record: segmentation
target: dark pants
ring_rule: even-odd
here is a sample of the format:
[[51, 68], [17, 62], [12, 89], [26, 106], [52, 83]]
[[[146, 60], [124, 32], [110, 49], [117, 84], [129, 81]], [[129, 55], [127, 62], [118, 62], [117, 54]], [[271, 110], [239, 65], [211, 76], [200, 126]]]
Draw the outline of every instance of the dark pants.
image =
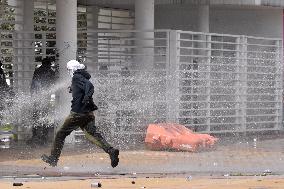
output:
[[104, 151], [108, 153], [111, 148], [112, 148], [108, 142], [103, 138], [101, 134], [96, 131], [95, 121], [95, 117], [93, 113], [85, 114], [79, 114], [72, 112], [71, 112], [57, 132], [55, 138], [51, 152], [51, 156], [56, 159], [59, 159], [64, 143], [66, 137], [73, 131], [79, 128], [80, 127], [84, 132], [87, 139], [104, 150]]
[[48, 139], [49, 130], [48, 126], [46, 126], [42, 125], [44, 126], [33, 127], [32, 130], [32, 137], [31, 139], [33, 143], [38, 143], [39, 145], [43, 145], [47, 143]]

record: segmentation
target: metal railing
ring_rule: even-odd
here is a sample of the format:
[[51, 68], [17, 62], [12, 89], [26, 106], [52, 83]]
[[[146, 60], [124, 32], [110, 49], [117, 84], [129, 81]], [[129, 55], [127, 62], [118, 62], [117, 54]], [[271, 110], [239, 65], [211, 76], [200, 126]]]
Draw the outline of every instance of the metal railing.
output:
[[[133, 122], [138, 131], [145, 131], [146, 123], [164, 121], [181, 123], [198, 132], [239, 132], [282, 129], [282, 73], [283, 69], [282, 62], [282, 41], [278, 39], [261, 38], [245, 36], [166, 30], [162, 31], [151, 31], [153, 38], [139, 38], [139, 31], [100, 31], [90, 32], [98, 36], [96, 54], [91, 62], [98, 65], [97, 71], [104, 76], [105, 80], [118, 82], [118, 78], [124, 81], [123, 69], [130, 66], [129, 72], [134, 80], [139, 80], [135, 69], [130, 69], [134, 62], [144, 65], [151, 61], [153, 68], [148, 78], [142, 77], [147, 86], [152, 86], [151, 91], [147, 90], [149, 98], [147, 104], [153, 112], [159, 112], [164, 116], [158, 115], [152, 116], [148, 115], [142, 116], [144, 121], [141, 127]], [[115, 87], [119, 87], [122, 94], [128, 89], [123, 89], [120, 84], [115, 83]], [[123, 128], [124, 124], [118, 123], [109, 127], [114, 128], [118, 127]], [[129, 113], [124, 119], [132, 119], [134, 114]], [[136, 45], [142, 43], [138, 40], [147, 41], [143, 46]], [[159, 73], [159, 80], [153, 76]], [[121, 111], [127, 111], [128, 107], [124, 107]], [[118, 72], [118, 76], [113, 76], [114, 72]], [[131, 87], [127, 83], [124, 87]], [[106, 93], [111, 95], [111, 90]], [[131, 132], [136, 131], [132, 127]]]
[[187, 125], [196, 131], [207, 132], [238, 132], [268, 130], [276, 130], [282, 128], [282, 88], [283, 84], [282, 45], [282, 41], [278, 39], [257, 38], [255, 37], [230, 35], [197, 33], [191, 32], [177, 31], [177, 53], [176, 57], [181, 77], [179, 79], [179, 96], [180, 102], [178, 119], [180, 123]]
[[[239, 132], [269, 130], [282, 130], [282, 92], [283, 88], [282, 43], [281, 39], [261, 38], [245, 36], [170, 30], [143, 31], [127, 30], [88, 30], [79, 32], [78, 39], [78, 56], [87, 66], [92, 75], [95, 86], [95, 100], [99, 107], [97, 118], [97, 124], [105, 128], [106, 134], [115, 135], [143, 136], [149, 123], [162, 122], [177, 122], [199, 132]], [[14, 62], [16, 67], [21, 64], [20, 59], [28, 55], [19, 53], [15, 45], [14, 55], [19, 61]], [[31, 46], [24, 48], [31, 49], [30, 54], [34, 59], [37, 47]], [[15, 37], [14, 40], [25, 42], [30, 38]], [[33, 41], [41, 42], [39, 37]]]
[[1, 61], [3, 65], [3, 69], [5, 73], [8, 84], [12, 83], [13, 81], [13, 77], [12, 64], [11, 64], [13, 56], [13, 40], [12, 38], [15, 25], [20, 23], [18, 20], [17, 23], [14, 19], [17, 15], [15, 11], [15, 6], [8, 5], [7, 1], [1, 1], [0, 4], [0, 43]]

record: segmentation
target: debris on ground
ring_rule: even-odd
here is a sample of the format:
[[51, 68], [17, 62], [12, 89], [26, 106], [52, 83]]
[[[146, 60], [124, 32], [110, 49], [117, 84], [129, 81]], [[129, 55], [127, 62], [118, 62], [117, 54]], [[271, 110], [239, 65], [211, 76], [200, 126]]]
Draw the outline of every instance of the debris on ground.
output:
[[91, 187], [94, 188], [98, 188], [102, 187], [102, 184], [99, 182], [93, 182], [95, 183], [91, 183]]
[[148, 126], [145, 141], [146, 146], [150, 149], [155, 150], [160, 150], [171, 149], [183, 151], [189, 151], [194, 152], [198, 150], [203, 149], [210, 148], [214, 146], [218, 139], [210, 135], [206, 134], [201, 134], [195, 133], [191, 130], [182, 125], [173, 123], [160, 123], [156, 124], [151, 124]]
[[13, 186], [23, 186], [23, 183], [13, 183]]
[[192, 176], [187, 176], [186, 179], [187, 181], [191, 181], [192, 180]]
[[261, 175], [262, 176], [272, 175], [272, 171], [268, 169], [264, 171], [263, 172]]
[[262, 173], [271, 174], [272, 174], [272, 171], [268, 169], [266, 170]]

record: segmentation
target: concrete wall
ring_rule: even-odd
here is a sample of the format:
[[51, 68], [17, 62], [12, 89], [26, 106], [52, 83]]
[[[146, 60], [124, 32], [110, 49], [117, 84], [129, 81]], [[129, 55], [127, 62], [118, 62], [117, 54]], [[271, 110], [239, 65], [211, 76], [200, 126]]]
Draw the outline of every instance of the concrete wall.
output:
[[262, 8], [256, 9], [226, 9], [216, 8], [211, 11], [210, 22], [210, 28], [211, 32], [221, 33], [240, 34], [257, 36], [270, 37], [277, 37], [282, 38], [282, 9], [266, 9]]
[[[277, 37], [282, 38], [282, 9], [257, 7], [218, 7], [210, 7], [210, 32], [216, 33], [249, 35], [253, 36], [272, 37]], [[173, 29], [186, 30], [197, 31], [197, 11], [198, 11], [197, 7], [192, 6], [168, 5], [157, 5], [155, 9], [155, 29]]]
[[196, 20], [197, 12], [197, 7], [184, 6], [176, 5], [156, 5], [155, 8], [155, 29], [173, 29], [184, 30], [195, 31], [197, 28], [197, 18]]

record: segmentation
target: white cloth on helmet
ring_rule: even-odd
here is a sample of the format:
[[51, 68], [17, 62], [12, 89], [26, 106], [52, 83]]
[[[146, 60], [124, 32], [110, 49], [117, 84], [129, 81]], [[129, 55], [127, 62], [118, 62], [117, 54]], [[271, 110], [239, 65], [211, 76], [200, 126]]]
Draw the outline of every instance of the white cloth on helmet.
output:
[[80, 64], [78, 61], [74, 60], [71, 60], [67, 62], [67, 69], [70, 76], [73, 77], [74, 72], [79, 69], [85, 69], [85, 65], [84, 64]]

